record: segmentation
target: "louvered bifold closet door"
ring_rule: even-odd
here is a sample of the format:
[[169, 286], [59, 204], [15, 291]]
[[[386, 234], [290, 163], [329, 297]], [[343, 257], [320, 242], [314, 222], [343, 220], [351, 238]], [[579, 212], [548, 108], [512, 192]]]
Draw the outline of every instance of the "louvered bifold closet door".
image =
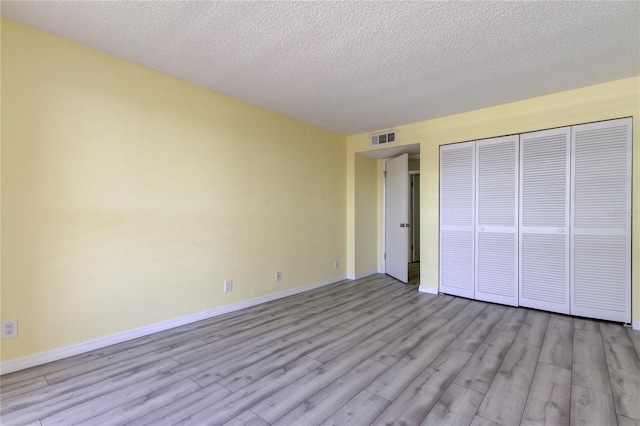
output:
[[474, 142], [466, 142], [457, 144], [442, 146], [440, 150], [440, 286], [440, 292], [471, 298], [474, 298], [474, 193], [475, 189], [474, 172]]
[[518, 144], [519, 139], [518, 135], [476, 141], [476, 224], [475, 299], [518, 306], [518, 235], [517, 231], [518, 213]]
[[571, 129], [567, 127], [520, 135], [520, 175], [519, 272], [520, 276], [519, 305], [566, 314], [570, 313], [569, 270], [569, 243], [570, 157], [569, 153]]
[[571, 223], [571, 314], [629, 323], [631, 319], [631, 176], [632, 172], [631, 135], [632, 120], [629, 118], [589, 124], [572, 127], [572, 163], [571, 190], [572, 200]]

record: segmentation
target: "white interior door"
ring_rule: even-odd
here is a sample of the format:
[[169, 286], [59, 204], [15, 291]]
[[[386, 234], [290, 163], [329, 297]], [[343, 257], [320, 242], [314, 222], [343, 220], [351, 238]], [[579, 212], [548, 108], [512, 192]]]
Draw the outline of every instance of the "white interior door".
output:
[[408, 262], [409, 220], [409, 189], [408, 154], [404, 154], [396, 158], [387, 160], [385, 166], [385, 272], [403, 282], [408, 282]]
[[628, 118], [588, 124], [572, 127], [572, 160], [571, 195], [572, 199], [571, 220], [571, 314], [629, 323], [631, 319], [631, 207], [632, 143], [631, 134], [632, 120]]
[[475, 299], [518, 306], [518, 234], [517, 230], [518, 220], [518, 171], [519, 135], [476, 141], [476, 186]]
[[519, 268], [520, 278], [519, 305], [566, 314], [570, 313], [569, 270], [569, 252], [570, 148], [571, 129], [566, 127], [520, 135], [520, 239]]
[[465, 142], [456, 144], [441, 146], [440, 151], [440, 245], [439, 262], [440, 292], [474, 299], [474, 226], [475, 174], [475, 142]]

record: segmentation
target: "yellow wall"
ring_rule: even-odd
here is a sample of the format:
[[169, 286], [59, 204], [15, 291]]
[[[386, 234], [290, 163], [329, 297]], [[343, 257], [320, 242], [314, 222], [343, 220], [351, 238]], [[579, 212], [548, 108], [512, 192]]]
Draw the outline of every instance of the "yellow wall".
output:
[[355, 225], [355, 276], [378, 270], [378, 238], [379, 230], [378, 207], [381, 203], [378, 192], [378, 160], [360, 155], [355, 155], [355, 208], [358, 219]]
[[[633, 220], [640, 214], [640, 143], [640, 76], [612, 82], [446, 117], [397, 127], [397, 145], [420, 143], [421, 169], [421, 285], [434, 291], [438, 289], [439, 157], [439, 145], [570, 125], [615, 118], [633, 116]], [[640, 238], [640, 226], [633, 226], [632, 245], [632, 309], [633, 321], [640, 321]], [[357, 153], [369, 151], [369, 133], [347, 137], [347, 181], [355, 180], [357, 176], [352, 175], [353, 169], [350, 165], [358, 157]], [[347, 235], [352, 236], [352, 230], [359, 220], [359, 212], [347, 210]], [[347, 208], [352, 207], [351, 200], [354, 195], [349, 187], [347, 194]], [[360, 241], [348, 242], [348, 247], [358, 247]], [[348, 251], [348, 259], [353, 258]]]
[[[1, 319], [19, 318], [20, 337], [2, 342], [2, 361], [9, 360], [288, 289], [346, 275], [346, 188], [345, 137], [256, 107], [7, 20], [2, 20], [2, 181], [2, 260]], [[222, 293], [224, 279], [234, 279], [234, 292]], [[282, 271], [282, 282], [274, 282], [275, 271]], [[341, 265], [334, 271], [334, 259]]]

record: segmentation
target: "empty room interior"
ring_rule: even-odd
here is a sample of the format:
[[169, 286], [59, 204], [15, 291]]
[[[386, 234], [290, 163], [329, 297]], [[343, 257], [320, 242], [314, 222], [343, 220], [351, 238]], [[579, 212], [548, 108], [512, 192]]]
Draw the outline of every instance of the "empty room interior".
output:
[[1, 106], [0, 425], [285, 425], [640, 425], [640, 227], [634, 222], [640, 215], [640, 2], [199, 2], [0, 1]]

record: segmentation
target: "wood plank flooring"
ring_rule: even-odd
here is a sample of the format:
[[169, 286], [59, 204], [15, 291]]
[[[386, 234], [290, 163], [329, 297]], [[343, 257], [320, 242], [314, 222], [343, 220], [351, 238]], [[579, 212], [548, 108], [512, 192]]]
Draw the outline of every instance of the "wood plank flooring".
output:
[[440, 295], [420, 294], [415, 284], [403, 284], [382, 274], [355, 281], [346, 281], [319, 289], [0, 377], [0, 424], [5, 425], [329, 425], [536, 425], [541, 424], [640, 425], [640, 332], [614, 324]]

